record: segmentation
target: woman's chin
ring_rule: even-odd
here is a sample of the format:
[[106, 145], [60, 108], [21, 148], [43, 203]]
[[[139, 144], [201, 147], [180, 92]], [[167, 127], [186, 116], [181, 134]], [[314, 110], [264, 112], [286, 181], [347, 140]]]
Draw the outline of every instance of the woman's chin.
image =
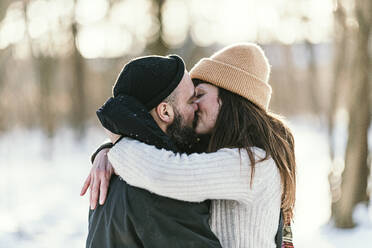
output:
[[195, 131], [197, 135], [202, 135], [209, 134], [211, 130], [210, 128], [207, 128], [199, 122], [195, 128]]

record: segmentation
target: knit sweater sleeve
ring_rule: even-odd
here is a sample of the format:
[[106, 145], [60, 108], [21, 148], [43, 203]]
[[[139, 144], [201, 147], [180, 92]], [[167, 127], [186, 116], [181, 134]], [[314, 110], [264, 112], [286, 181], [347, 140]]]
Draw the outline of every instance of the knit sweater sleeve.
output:
[[[256, 163], [256, 169], [254, 175], [254, 179], [250, 188], [251, 169], [249, 157], [245, 150], [233, 149], [222, 149], [214, 153], [190, 154], [192, 155], [181, 154], [154, 147], [129, 138], [124, 138], [113, 147], [107, 155], [114, 168], [116, 173], [122, 177], [128, 184], [145, 189], [156, 194], [175, 199], [193, 202], [199, 202], [209, 199], [219, 199], [234, 200], [246, 203], [252, 201], [259, 190], [259, 185], [262, 180], [259, 176], [266, 173], [257, 173], [265, 163], [270, 163], [271, 159]], [[261, 149], [254, 149], [256, 159], [263, 158], [265, 154]]]

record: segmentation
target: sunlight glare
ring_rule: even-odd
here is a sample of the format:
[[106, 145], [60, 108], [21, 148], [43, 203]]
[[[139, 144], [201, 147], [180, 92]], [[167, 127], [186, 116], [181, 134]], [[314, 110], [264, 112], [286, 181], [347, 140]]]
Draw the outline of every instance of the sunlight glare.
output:
[[333, 10], [333, 5], [332, 1], [317, 0], [313, 0], [304, 3], [305, 7], [304, 8], [309, 19], [307, 26], [307, 32], [304, 33], [304, 37], [313, 43], [328, 42], [332, 34], [333, 16], [332, 12]]
[[78, 34], [77, 45], [82, 55], [86, 58], [111, 57], [119, 57], [127, 53], [130, 48], [132, 44], [132, 37], [130, 33], [126, 30], [117, 26], [111, 25], [107, 22], [103, 22], [93, 26], [83, 26]]
[[214, 35], [218, 32], [215, 30], [215, 26], [210, 23], [209, 23], [205, 21], [201, 20], [197, 22], [191, 27], [191, 36], [193, 40], [198, 46], [205, 47], [212, 45], [216, 40], [216, 35]]
[[276, 30], [277, 41], [278, 40], [284, 44], [291, 44], [295, 42], [296, 41], [298, 32], [301, 30], [301, 26], [298, 23], [297, 19], [291, 18], [285, 18], [287, 19], [281, 21], [280, 25]]
[[163, 34], [163, 38], [166, 42], [168, 44], [173, 47], [180, 46], [186, 39], [189, 27], [189, 23], [188, 8], [183, 0], [169, 0], [165, 2], [162, 11]]
[[80, 0], [77, 2], [76, 11], [76, 20], [81, 24], [88, 24], [96, 22], [104, 18], [107, 12], [108, 8], [108, 2], [105, 0]]
[[273, 34], [272, 30], [275, 30], [277, 26], [280, 21], [280, 18], [276, 9], [275, 10], [275, 5], [262, 3], [262, 6], [255, 11], [258, 29], [257, 32], [258, 37], [257, 38], [258, 42], [263, 43], [269, 43], [275, 40], [275, 34]]
[[255, 41], [257, 37], [257, 21], [255, 17], [255, 11], [257, 6], [255, 2], [251, 1], [237, 0], [234, 1], [234, 4], [230, 1], [225, 0], [225, 5], [223, 9], [220, 13], [220, 19], [219, 26], [224, 32], [219, 32], [218, 42], [225, 45], [230, 44], [234, 42], [247, 41]]
[[218, 14], [223, 2], [220, 0], [204, 0], [202, 1], [198, 0], [194, 0], [189, 2], [190, 14], [190, 19], [191, 31], [190, 35], [195, 43], [200, 46], [209, 46], [216, 42], [218, 32], [222, 32], [218, 27]]
[[[71, 22], [71, 18], [73, 6], [72, 0], [60, 1], [62, 0], [56, 1], [35, 0], [31, 2], [27, 9], [27, 13], [29, 33], [31, 38], [35, 39], [39, 38], [49, 32], [64, 33], [61, 29], [61, 27], [68, 26]], [[60, 21], [63, 20], [63, 22]]]
[[110, 12], [110, 16], [109, 18], [112, 23], [117, 25], [121, 25], [125, 27], [132, 33], [139, 38], [144, 38], [153, 36], [153, 32], [158, 30], [156, 26], [153, 21], [153, 15], [151, 15], [151, 1], [147, 0], [127, 0], [125, 1], [120, 1], [114, 4]]
[[217, 21], [218, 17], [217, 13], [222, 5], [223, 7], [223, 0], [193, 0], [189, 2], [189, 7], [191, 11], [192, 19], [197, 18], [205, 19], [213, 21]]
[[[242, 41], [252, 41], [262, 43], [280, 42], [286, 44], [290, 44], [307, 40], [313, 43], [329, 42], [332, 37], [333, 21], [333, 2], [329, 0], [311, 0], [305, 1], [287, 0], [267, 0], [257, 1], [235, 0], [168, 0], [164, 2], [162, 11], [163, 27], [162, 39], [171, 47], [181, 47], [189, 34], [196, 44], [204, 47], [218, 43], [224, 45]], [[75, 14], [76, 20], [80, 25], [79, 29], [84, 30], [80, 36], [79, 47], [87, 57], [116, 56], [126, 51], [131, 54], [132, 51], [143, 51], [144, 47], [157, 38], [160, 27], [157, 17], [157, 6], [152, 0], [128, 0], [114, 1], [109, 9], [109, 0], [78, 0], [74, 10], [74, 0], [34, 0], [29, 2], [27, 10], [28, 30], [31, 38], [35, 41], [33, 48], [41, 52], [45, 48], [54, 54], [67, 54], [70, 49], [68, 43], [71, 39], [71, 23]], [[23, 40], [26, 29], [24, 22], [23, 4], [20, 0], [9, 5], [5, 18], [0, 24], [0, 50]], [[118, 37], [113, 36], [111, 40], [100, 36], [118, 33]], [[117, 48], [111, 46], [107, 48], [103, 43], [118, 44]], [[88, 42], [86, 37], [91, 37], [94, 41]], [[109, 30], [103, 30], [102, 25], [105, 21], [105, 27]], [[352, 23], [349, 17], [347, 24]], [[55, 50], [65, 51], [59, 53]], [[97, 47], [91, 48], [96, 43]], [[121, 45], [121, 39], [125, 39]]]
[[9, 6], [8, 10], [4, 19], [0, 24], [0, 49], [4, 49], [11, 44], [17, 43], [23, 39], [25, 31], [25, 24], [24, 19], [22, 2], [18, 1], [13, 3]]

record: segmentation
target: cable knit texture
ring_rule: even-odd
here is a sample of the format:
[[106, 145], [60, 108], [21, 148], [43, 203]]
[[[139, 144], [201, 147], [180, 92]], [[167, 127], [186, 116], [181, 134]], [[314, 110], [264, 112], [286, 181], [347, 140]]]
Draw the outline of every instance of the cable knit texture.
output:
[[[109, 151], [108, 157], [115, 170], [127, 183], [166, 197], [192, 202], [200, 202], [208, 199], [212, 199], [210, 218], [210, 227], [219, 239], [224, 248], [275, 248], [275, 237], [279, 220], [281, 199], [281, 181], [279, 172], [272, 158], [257, 163], [251, 188], [250, 183], [251, 168], [249, 158], [246, 150], [232, 149], [222, 149], [214, 153], [190, 154], [192, 155], [178, 154], [151, 146], [129, 138], [124, 138]], [[266, 152], [257, 148], [253, 148], [257, 160], [264, 157]]]

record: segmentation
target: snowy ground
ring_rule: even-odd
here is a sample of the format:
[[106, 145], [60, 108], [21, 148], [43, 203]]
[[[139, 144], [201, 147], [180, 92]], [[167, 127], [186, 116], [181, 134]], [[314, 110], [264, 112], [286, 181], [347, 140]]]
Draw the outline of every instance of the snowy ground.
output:
[[[84, 247], [87, 230], [88, 198], [78, 196], [82, 184], [90, 169], [89, 155], [104, 138], [104, 134], [98, 129], [91, 128], [88, 132], [90, 138], [81, 143], [75, 143], [71, 132], [62, 130], [48, 146], [40, 132], [19, 130], [0, 136], [0, 248], [38, 248], [51, 247], [55, 248], [64, 247], [79, 248]], [[302, 248], [312, 247], [331, 248], [372, 247], [372, 210], [361, 207], [354, 213], [359, 226], [351, 230], [338, 230], [327, 225], [330, 214], [330, 200], [328, 182], [329, 160], [325, 129], [315, 123], [310, 124], [304, 118], [293, 120], [292, 126], [297, 144], [298, 180], [296, 216], [294, 227], [295, 247]], [[344, 143], [341, 138], [339, 146], [343, 147]]]

